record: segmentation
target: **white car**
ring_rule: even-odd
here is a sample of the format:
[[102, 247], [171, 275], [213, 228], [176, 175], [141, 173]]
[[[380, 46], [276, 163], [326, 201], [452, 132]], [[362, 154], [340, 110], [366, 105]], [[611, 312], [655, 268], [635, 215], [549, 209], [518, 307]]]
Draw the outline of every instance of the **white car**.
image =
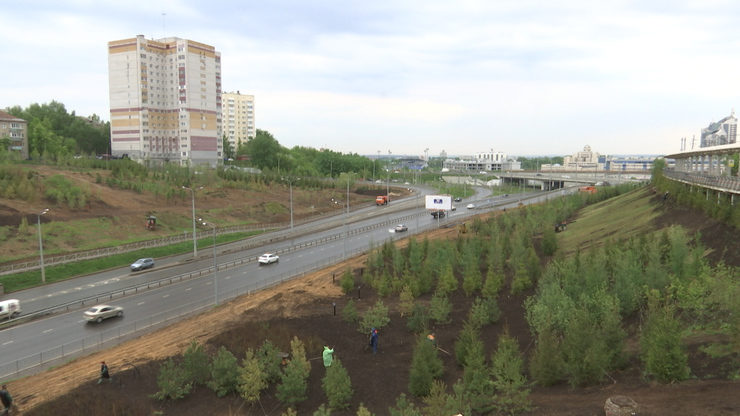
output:
[[258, 261], [260, 265], [267, 264], [276, 263], [279, 261], [279, 257], [277, 254], [273, 253], [265, 253], [258, 258]]
[[475, 205], [471, 203], [467, 205], [466, 208], [469, 209], [475, 209]]
[[394, 230], [396, 231], [394, 232], [403, 232], [408, 231], [408, 227], [407, 226], [403, 224], [398, 224], [400, 225], [396, 225]]
[[117, 306], [103, 305], [96, 305], [84, 312], [84, 319], [89, 322], [93, 322], [100, 323], [105, 319], [113, 317], [123, 317], [123, 308]]

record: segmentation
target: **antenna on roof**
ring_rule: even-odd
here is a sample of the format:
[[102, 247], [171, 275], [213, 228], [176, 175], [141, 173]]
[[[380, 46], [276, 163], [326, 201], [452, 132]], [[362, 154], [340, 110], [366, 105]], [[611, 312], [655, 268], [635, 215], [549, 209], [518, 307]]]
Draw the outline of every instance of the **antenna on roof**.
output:
[[166, 38], [165, 21], [166, 13], [164, 12], [161, 13], [162, 17], [163, 35], [163, 39]]

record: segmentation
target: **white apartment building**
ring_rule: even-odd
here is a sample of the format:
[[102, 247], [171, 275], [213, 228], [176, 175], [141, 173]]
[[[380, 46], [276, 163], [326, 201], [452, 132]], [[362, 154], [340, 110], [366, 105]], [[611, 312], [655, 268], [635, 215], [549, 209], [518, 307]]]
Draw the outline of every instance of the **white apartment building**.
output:
[[236, 151], [239, 145], [245, 143], [256, 136], [255, 113], [255, 101], [253, 95], [242, 94], [238, 91], [235, 93], [224, 92], [222, 95], [223, 109], [222, 120], [223, 134], [228, 140], [231, 145], [233, 150]]
[[142, 162], [176, 162], [182, 165], [208, 164], [215, 167], [223, 156], [222, 142], [219, 136], [221, 120], [221, 64], [220, 53], [212, 46], [190, 40], [172, 37], [148, 41], [142, 34], [134, 38], [112, 41], [108, 43], [111, 134], [111, 153], [115, 156], [127, 155], [132, 159]]
[[492, 148], [489, 152], [480, 152], [472, 156], [461, 157], [457, 159], [450, 158], [443, 161], [443, 167], [452, 171], [477, 172], [486, 172], [508, 170], [520, 170], [520, 162], [507, 160], [507, 155], [502, 152], [494, 152]]

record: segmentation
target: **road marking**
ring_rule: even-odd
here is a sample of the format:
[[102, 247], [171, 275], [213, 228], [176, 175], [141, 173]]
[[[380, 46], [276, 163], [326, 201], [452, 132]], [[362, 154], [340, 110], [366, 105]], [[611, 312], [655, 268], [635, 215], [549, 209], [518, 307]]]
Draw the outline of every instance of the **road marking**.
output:
[[11, 341], [4, 342], [2, 345], [4, 346], [10, 344], [14, 342], [14, 341], [11, 340]]
[[162, 298], [166, 298], [170, 296], [169, 294], [166, 294], [162, 296]]
[[137, 302], [137, 306], [140, 306], [146, 303], [143, 301], [138, 303]]
[[231, 279], [231, 276], [227, 276], [226, 278], [225, 276], [225, 280], [227, 280]]
[[185, 289], [185, 291], [189, 291], [193, 288], [191, 287], [189, 287]]
[[53, 331], [54, 329], [52, 328], [50, 329], [44, 330], [43, 333], [45, 334]]

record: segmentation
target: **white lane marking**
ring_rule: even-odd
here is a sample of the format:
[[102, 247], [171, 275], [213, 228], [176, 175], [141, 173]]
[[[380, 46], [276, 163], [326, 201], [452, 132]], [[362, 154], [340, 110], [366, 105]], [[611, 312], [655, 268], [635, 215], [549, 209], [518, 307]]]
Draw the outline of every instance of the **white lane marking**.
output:
[[162, 296], [162, 298], [166, 298], [170, 296], [169, 294], [166, 294]]
[[229, 276], [225, 277], [225, 280], [227, 280], [231, 279], [232, 276]]
[[185, 289], [185, 291], [189, 291], [193, 288], [191, 287], [189, 287]]
[[13, 343], [14, 341], [11, 340], [11, 341], [4, 342], [2, 345], [3, 346]]
[[137, 302], [137, 306], [140, 306], [146, 303], [143, 301], [138, 303]]
[[50, 329], [44, 330], [43, 333], [45, 334], [53, 331], [54, 329], [52, 328]]

